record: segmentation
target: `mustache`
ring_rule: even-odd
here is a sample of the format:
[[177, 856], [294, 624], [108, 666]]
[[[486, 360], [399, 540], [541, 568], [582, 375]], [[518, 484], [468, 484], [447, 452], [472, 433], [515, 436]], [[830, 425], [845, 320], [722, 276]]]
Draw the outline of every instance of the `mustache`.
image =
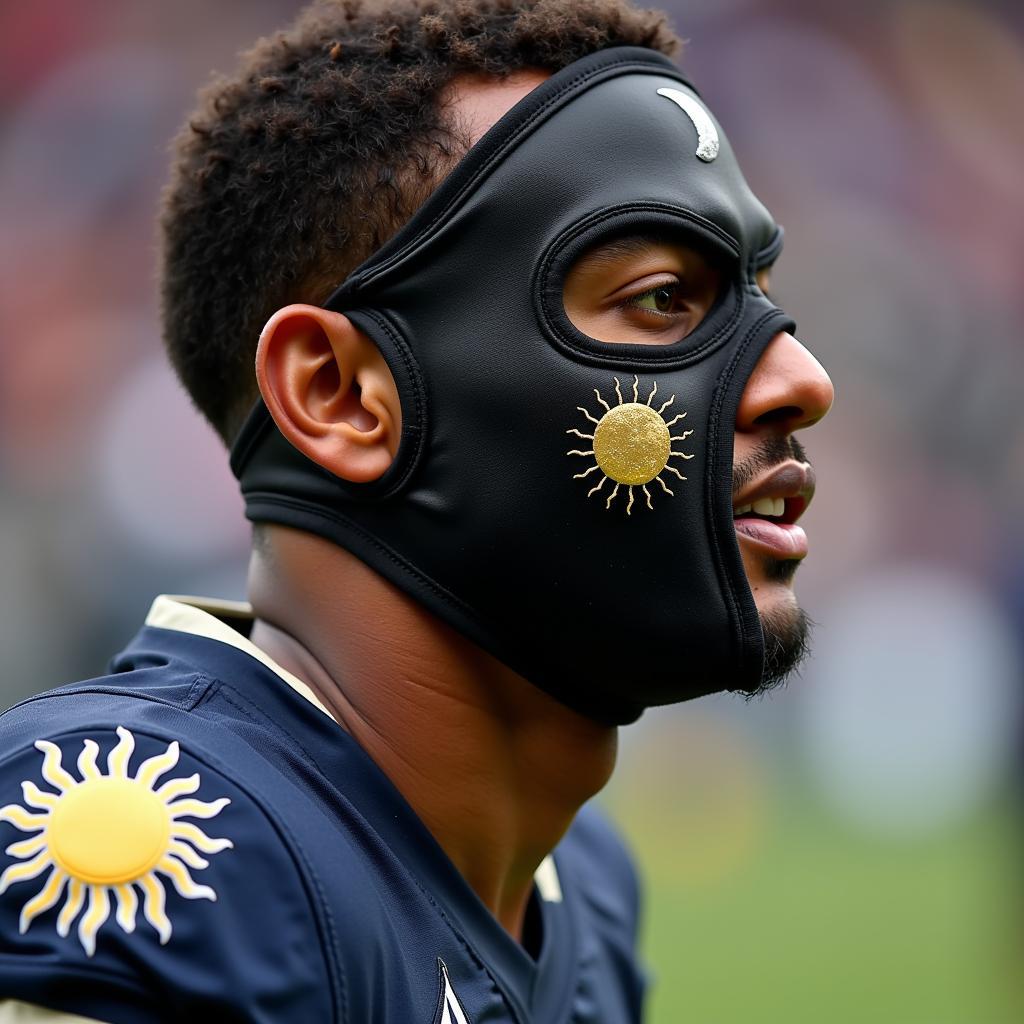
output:
[[752, 482], [755, 478], [781, 464], [791, 460], [810, 464], [805, 447], [793, 436], [788, 437], [769, 437], [760, 442], [753, 452], [740, 462], [735, 464], [733, 470], [733, 495], [738, 494]]

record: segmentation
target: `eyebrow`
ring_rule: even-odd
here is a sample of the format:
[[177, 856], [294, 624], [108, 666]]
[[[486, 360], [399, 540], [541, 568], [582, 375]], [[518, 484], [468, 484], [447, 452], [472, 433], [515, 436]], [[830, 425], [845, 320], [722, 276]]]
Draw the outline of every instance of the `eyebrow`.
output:
[[651, 252], [652, 246], [661, 240], [651, 236], [635, 235], [611, 240], [592, 250], [583, 257], [584, 261], [602, 264], [617, 262], [645, 255]]

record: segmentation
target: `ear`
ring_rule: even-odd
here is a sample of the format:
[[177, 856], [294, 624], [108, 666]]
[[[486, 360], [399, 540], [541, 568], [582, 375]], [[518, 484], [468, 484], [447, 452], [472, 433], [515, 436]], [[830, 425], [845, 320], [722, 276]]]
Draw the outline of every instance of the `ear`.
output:
[[336, 476], [357, 483], [373, 481], [383, 475], [395, 457], [401, 433], [401, 408], [394, 378], [378, 348], [342, 314], [307, 305], [293, 304], [276, 311], [264, 328], [257, 349], [256, 374], [263, 399], [282, 434], [301, 452]]

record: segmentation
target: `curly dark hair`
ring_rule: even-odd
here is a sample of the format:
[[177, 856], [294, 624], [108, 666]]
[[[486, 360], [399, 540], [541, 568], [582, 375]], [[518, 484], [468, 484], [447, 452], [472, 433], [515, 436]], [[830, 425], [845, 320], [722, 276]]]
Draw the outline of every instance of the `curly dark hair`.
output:
[[661, 13], [635, 9], [625, 0], [325, 0], [304, 10], [290, 29], [261, 40], [244, 55], [234, 76], [216, 79], [200, 96], [200, 105], [177, 138], [172, 174], [161, 208], [162, 248], [161, 299], [164, 341], [174, 367], [197, 407], [229, 445], [258, 394], [253, 366], [259, 332], [274, 310], [294, 301], [321, 304], [346, 275], [395, 234], [466, 150], [468, 142], [438, 101], [443, 88], [459, 73], [480, 73], [500, 77], [525, 68], [558, 69], [590, 53], [615, 45], [640, 45], [672, 55], [680, 44]]

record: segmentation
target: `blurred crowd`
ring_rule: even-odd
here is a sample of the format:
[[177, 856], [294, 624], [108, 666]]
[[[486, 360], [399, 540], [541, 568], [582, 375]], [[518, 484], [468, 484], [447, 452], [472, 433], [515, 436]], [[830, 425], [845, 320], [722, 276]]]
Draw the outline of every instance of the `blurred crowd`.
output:
[[[801, 600], [818, 623], [814, 659], [787, 691], [759, 703], [721, 696], [649, 716], [624, 735], [621, 770], [607, 797], [650, 871], [649, 956], [660, 979], [654, 1021], [746, 1021], [741, 994], [721, 992], [731, 978], [754, 977], [750, 1008], [787, 1007], [785, 1021], [815, 1020], [815, 991], [841, 996], [831, 1020], [979, 1022], [1024, 1019], [1018, 965], [1024, 948], [1024, 891], [1019, 887], [1024, 558], [1016, 524], [1024, 509], [1024, 115], [1024, 7], [1015, 2], [743, 0], [672, 0], [664, 6], [688, 44], [680, 60], [726, 129], [753, 186], [788, 232], [772, 290], [836, 382], [836, 408], [805, 440], [820, 482], [807, 522], [812, 552], [799, 577]], [[172, 138], [213, 69], [230, 70], [236, 52], [286, 22], [301, 5], [293, 0], [69, 0], [0, 4], [0, 694], [4, 706], [38, 690], [102, 671], [108, 656], [132, 635], [156, 592], [243, 596], [248, 530], [220, 442], [191, 408], [162, 359], [156, 303], [155, 218]]]

